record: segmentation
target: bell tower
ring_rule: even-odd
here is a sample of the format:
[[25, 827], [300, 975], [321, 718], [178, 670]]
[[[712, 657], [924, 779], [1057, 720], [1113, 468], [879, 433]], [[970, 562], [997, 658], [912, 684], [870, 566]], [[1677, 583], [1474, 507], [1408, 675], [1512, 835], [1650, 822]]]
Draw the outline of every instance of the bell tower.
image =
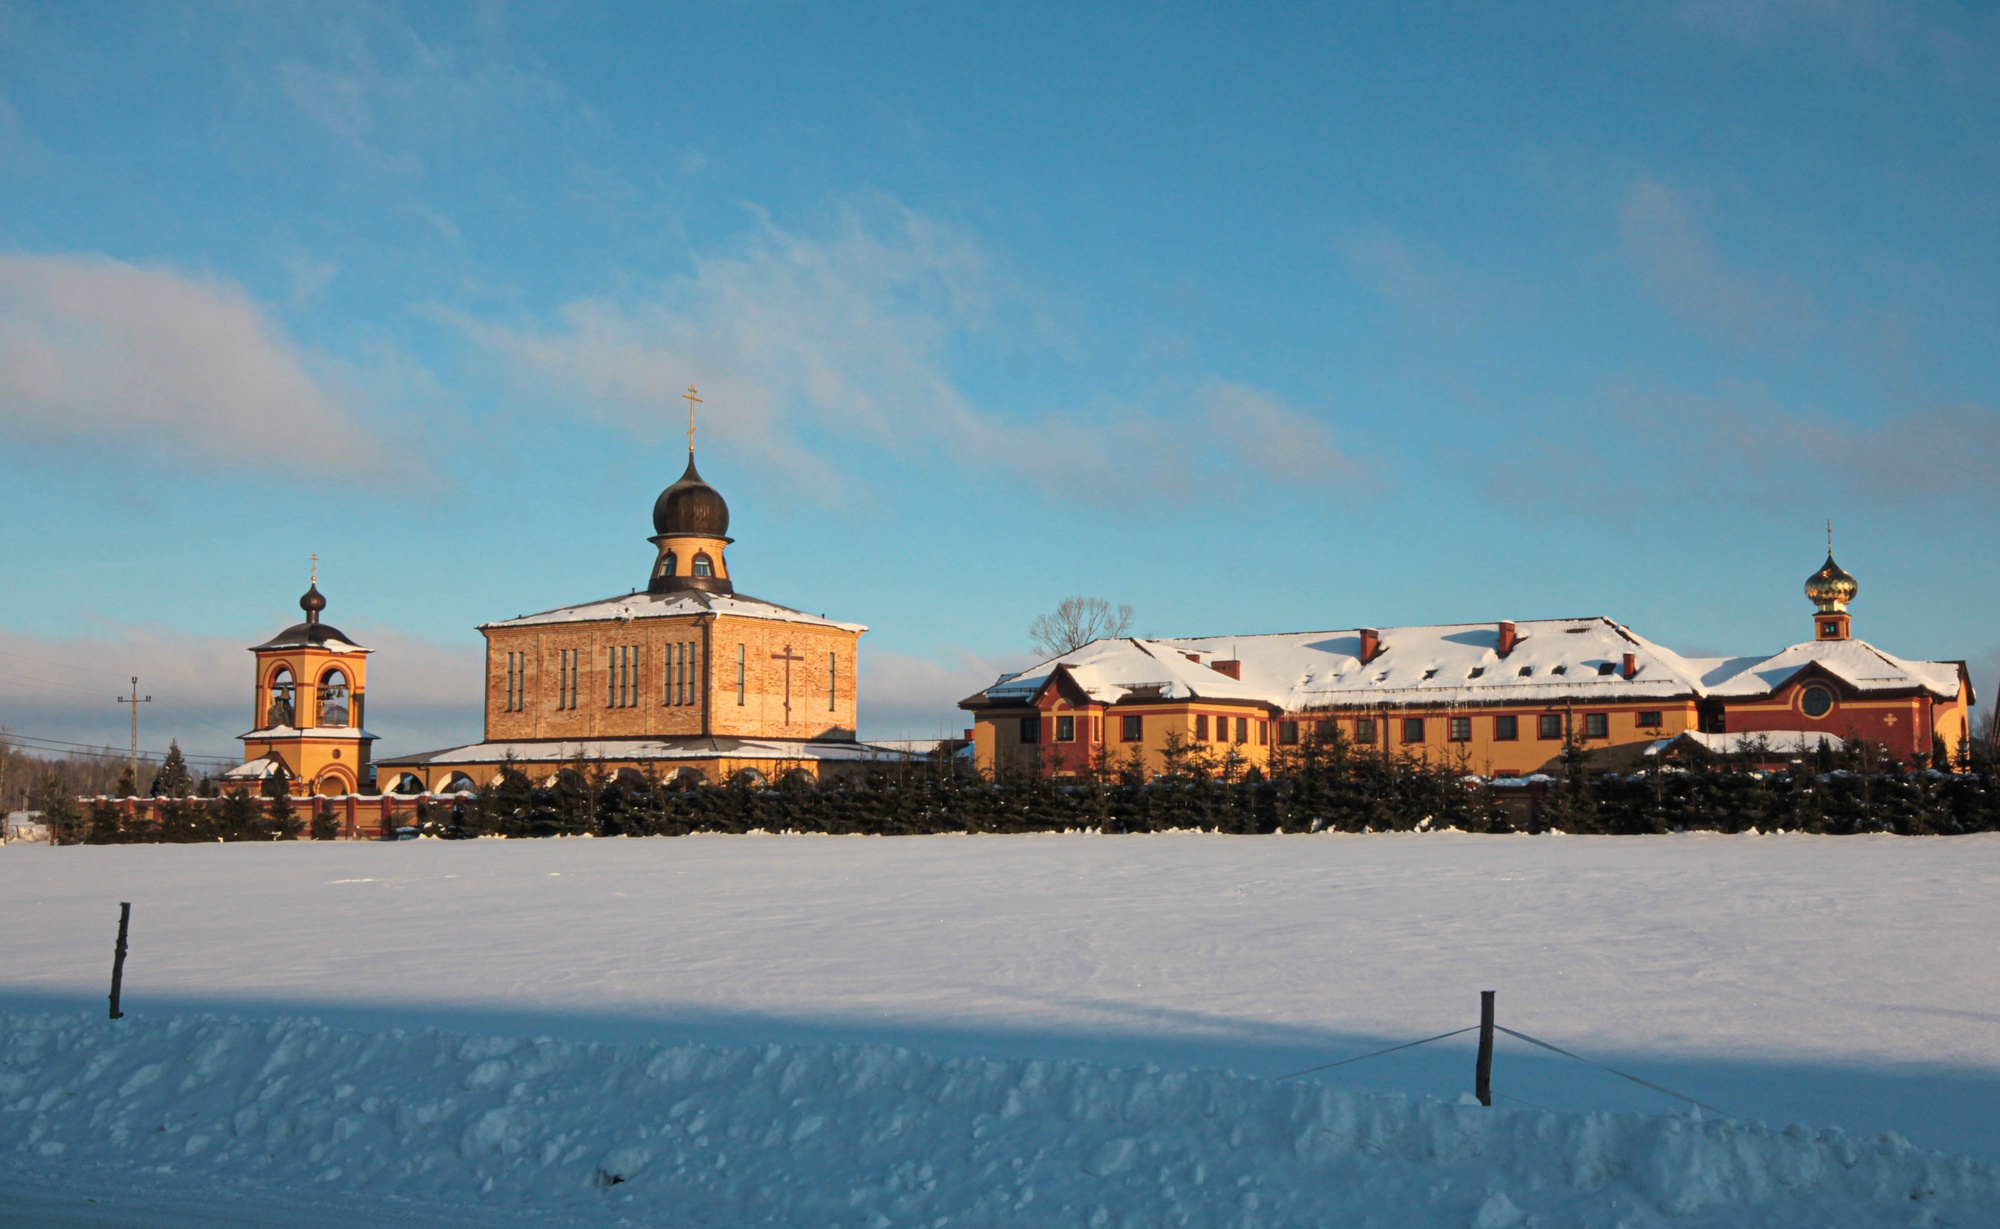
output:
[[225, 784], [259, 786], [281, 773], [294, 794], [351, 794], [369, 783], [372, 736], [363, 728], [367, 658], [372, 651], [350, 641], [341, 631], [319, 620], [328, 602], [316, 587], [316, 568], [308, 590], [298, 601], [306, 620], [251, 648], [256, 660], [252, 729], [242, 737], [246, 763], [224, 774]]

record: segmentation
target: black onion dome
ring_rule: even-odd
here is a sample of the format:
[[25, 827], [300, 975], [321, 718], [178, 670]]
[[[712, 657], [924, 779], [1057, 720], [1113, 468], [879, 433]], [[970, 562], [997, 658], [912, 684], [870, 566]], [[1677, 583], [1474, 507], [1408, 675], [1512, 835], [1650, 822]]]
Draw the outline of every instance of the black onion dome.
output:
[[308, 614], [308, 621], [316, 621], [317, 615], [326, 608], [327, 602], [326, 598], [319, 592], [314, 584], [309, 589], [299, 600], [299, 607]]
[[703, 481], [696, 468], [693, 453], [691, 449], [687, 466], [681, 478], [662, 492], [656, 501], [652, 516], [656, 534], [662, 536], [698, 536], [722, 538], [727, 536], [729, 517], [727, 505], [720, 493]]

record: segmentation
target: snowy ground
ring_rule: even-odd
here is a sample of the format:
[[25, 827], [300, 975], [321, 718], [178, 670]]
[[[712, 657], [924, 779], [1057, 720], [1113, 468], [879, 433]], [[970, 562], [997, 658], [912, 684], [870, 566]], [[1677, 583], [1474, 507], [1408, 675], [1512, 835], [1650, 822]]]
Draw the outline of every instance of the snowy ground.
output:
[[[1106, 1223], [1467, 1225], [1559, 1225], [2000, 1223], [1992, 1160], [2000, 1158], [2000, 838], [1326, 836], [1233, 838], [1172, 834], [1152, 837], [786, 838], [0, 849], [1, 1011], [0, 1220], [56, 1224], [499, 1225], [532, 1210], [535, 1224], [677, 1223], [902, 1224]], [[1452, 1104], [1472, 1083], [1468, 1037], [1273, 1085], [1271, 1076], [1475, 1022], [1479, 989], [1499, 990], [1500, 1022], [1772, 1127], [1688, 1116], [1673, 1100], [1503, 1037], [1494, 1112]], [[101, 1010], [117, 901], [135, 903], [126, 1022], [26, 1016]], [[591, 1185], [608, 1158], [643, 1153], [626, 1183]]]

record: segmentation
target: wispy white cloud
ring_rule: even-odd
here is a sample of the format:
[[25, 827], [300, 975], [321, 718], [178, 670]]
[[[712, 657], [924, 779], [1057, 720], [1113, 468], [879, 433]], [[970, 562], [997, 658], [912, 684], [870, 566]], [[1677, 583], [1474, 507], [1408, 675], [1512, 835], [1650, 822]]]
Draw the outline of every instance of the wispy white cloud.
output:
[[341, 448], [327, 450], [306, 476], [324, 479], [385, 476], [391, 454], [336, 389], [307, 370], [306, 357], [257, 303], [231, 281], [138, 266], [96, 255], [0, 254], [0, 431], [20, 441], [122, 452], [134, 449], [218, 468], [269, 469], [279, 442], [308, 438], [341, 440]]
[[1619, 210], [1619, 232], [1625, 255], [1654, 297], [1666, 308], [1724, 343], [1741, 346], [1776, 343], [1798, 333], [1817, 313], [1806, 292], [1779, 274], [1754, 274], [1729, 266], [1702, 220], [1699, 194], [1674, 188], [1656, 178], [1643, 175], [1629, 185]]
[[261, 33], [260, 54], [280, 49], [272, 69], [279, 95], [306, 119], [376, 168], [402, 174], [422, 171], [426, 153], [475, 133], [501, 135], [560, 102], [563, 93], [514, 46], [495, 7], [469, 17], [459, 38], [427, 37], [390, 7], [332, 0], [306, 8], [282, 10], [282, 20], [251, 24]]
[[1233, 381], [1214, 380], [1203, 388], [1199, 397], [1205, 406], [1210, 433], [1221, 449], [1237, 456], [1250, 469], [1281, 479], [1336, 492], [1350, 492], [1357, 488], [1377, 485], [1368, 467], [1337, 449], [1332, 432], [1323, 419], [1300, 411], [1276, 393]]
[[[707, 399], [709, 429], [824, 496], [840, 489], [812, 441], [832, 436], [916, 460], [936, 458], [973, 470], [1001, 470], [1068, 497], [1182, 489], [1212, 469], [1218, 406], [1239, 409], [1231, 434], [1239, 462], [1264, 476], [1309, 482], [1340, 467], [1328, 435], [1302, 412], [1239, 385], [1203, 382], [1116, 404], [1006, 413], [978, 404], [952, 375], [954, 350], [982, 343], [1035, 314], [1033, 305], [971, 236], [886, 199], [846, 210], [828, 235], [785, 230], [760, 213], [748, 234], [727, 253], [695, 257], [692, 270], [622, 301], [591, 299], [566, 304], [551, 324], [499, 324], [450, 313], [470, 336], [579, 412], [653, 427], [691, 380]], [[1276, 432], [1271, 440], [1250, 438], [1249, 427]]]
[[1489, 493], [1503, 502], [1537, 508], [1580, 507], [1620, 518], [1679, 499], [1735, 507], [1812, 507], [1922, 508], [2000, 503], [2000, 487], [1991, 478], [2000, 471], [2000, 410], [1973, 402], [1895, 409], [1861, 422], [1788, 406], [1759, 383], [1723, 380], [1705, 391], [1608, 389], [1595, 416], [1605, 431], [1582, 434], [1570, 443], [1566, 463], [1552, 466], [1546, 456], [1503, 467], [1507, 475], [1489, 483]]
[[1497, 280], [1477, 272], [1434, 249], [1413, 243], [1402, 234], [1386, 227], [1351, 233], [1340, 240], [1336, 248], [1373, 289], [1405, 316], [1433, 331], [1455, 333], [1486, 324], [1504, 289]]
[[1026, 653], [1013, 657], [987, 657], [956, 649], [939, 656], [918, 656], [867, 647], [864, 641], [860, 662], [861, 690], [860, 735], [865, 739], [908, 739], [958, 736], [970, 723], [970, 716], [956, 707], [958, 701], [993, 683], [1001, 674], [1033, 664]]

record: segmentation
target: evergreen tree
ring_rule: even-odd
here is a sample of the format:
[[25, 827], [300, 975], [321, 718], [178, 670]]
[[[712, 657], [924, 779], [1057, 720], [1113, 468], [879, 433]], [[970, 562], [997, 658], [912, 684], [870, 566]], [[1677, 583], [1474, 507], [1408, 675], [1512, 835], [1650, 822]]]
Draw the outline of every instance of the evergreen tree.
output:
[[108, 799], [97, 799], [89, 811], [87, 829], [83, 838], [86, 844], [113, 844], [124, 843], [125, 839], [121, 829], [121, 815], [116, 805]]
[[340, 832], [339, 816], [332, 801], [322, 800], [314, 812], [310, 824], [309, 837], [315, 841], [330, 841], [338, 839]]
[[245, 788], [239, 787], [225, 792], [221, 805], [213, 814], [213, 822], [209, 829], [214, 839], [228, 841], [265, 840], [267, 835], [261, 831], [264, 810]]
[[291, 799], [288, 786], [280, 786], [273, 794], [266, 805], [262, 830], [271, 840], [296, 840], [304, 828]]
[[187, 765], [176, 740], [171, 740], [169, 751], [154, 778], [149, 793], [152, 797], [184, 798], [189, 796], [193, 788], [193, 782]]
[[133, 766], [128, 762], [120, 774], [114, 787], [113, 796], [119, 798], [132, 798], [138, 794], [137, 776]]
[[30, 809], [41, 811], [41, 822], [49, 828], [53, 844], [77, 844], [83, 836], [83, 816], [73, 791], [61, 775], [51, 769], [44, 773], [29, 795]]

